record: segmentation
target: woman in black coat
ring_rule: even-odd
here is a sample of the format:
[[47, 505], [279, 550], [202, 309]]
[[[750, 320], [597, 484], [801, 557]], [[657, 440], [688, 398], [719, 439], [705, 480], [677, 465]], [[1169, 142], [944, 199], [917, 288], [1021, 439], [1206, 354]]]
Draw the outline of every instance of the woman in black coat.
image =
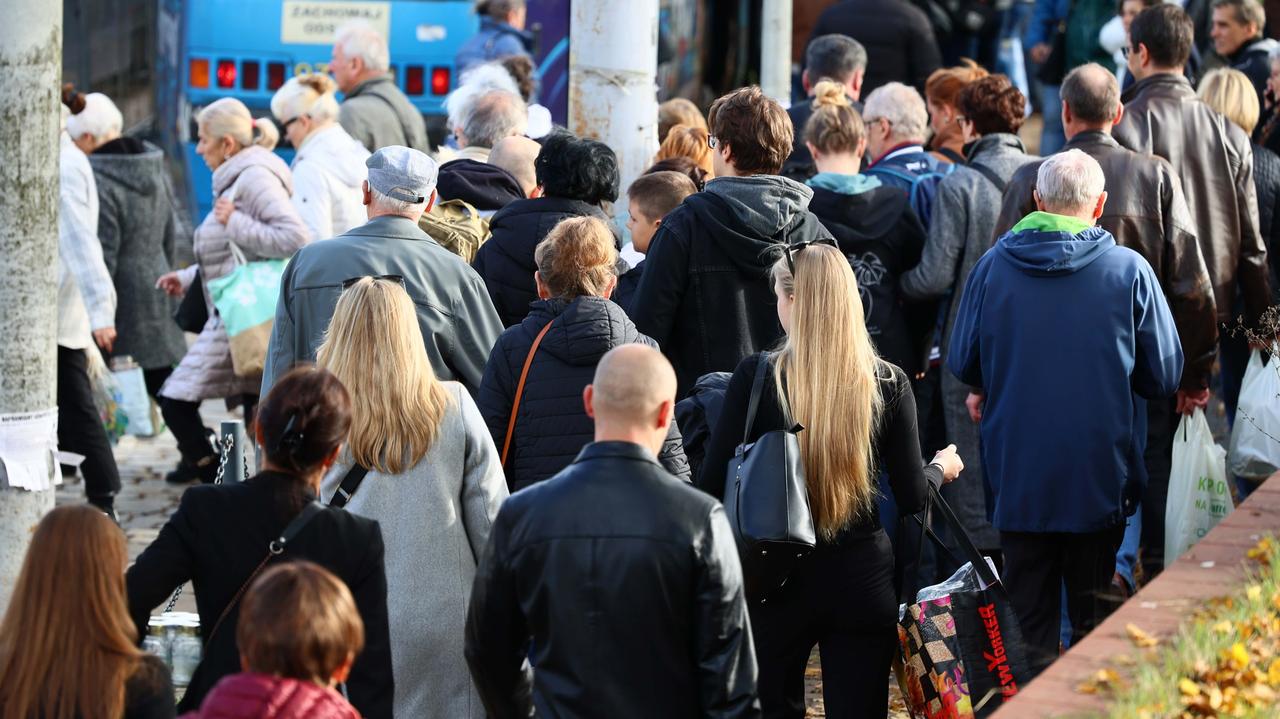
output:
[[[504, 331], [491, 353], [476, 401], [504, 460], [507, 483], [512, 492], [552, 476], [570, 464], [584, 445], [593, 440], [594, 424], [584, 411], [583, 390], [591, 382], [600, 357], [621, 344], [640, 343], [656, 347], [655, 341], [639, 333], [622, 308], [608, 299], [616, 284], [617, 254], [609, 228], [599, 219], [587, 217], [563, 220], [538, 247], [536, 281], [539, 297], [524, 321]], [[674, 424], [659, 459], [669, 472], [687, 481], [690, 475], [678, 430]], [[510, 442], [506, 441], [516, 390], [531, 347], [537, 337], [542, 336], [528, 372]]]
[[321, 478], [334, 461], [350, 427], [350, 399], [340, 382], [328, 371], [300, 367], [284, 376], [258, 408], [257, 443], [266, 449], [264, 471], [242, 483], [199, 486], [186, 491], [177, 510], [126, 574], [130, 609], [140, 634], [145, 636], [151, 611], [188, 579], [193, 583], [205, 651], [178, 710], [194, 710], [220, 678], [241, 671], [236, 635], [240, 592], [264, 565], [304, 558], [326, 568], [348, 584], [365, 626], [365, 648], [356, 661], [347, 684], [350, 701], [364, 717], [392, 717], [393, 688], [389, 641], [383, 540], [378, 522], [324, 506], [318, 510], [278, 555], [269, 555], [269, 546], [317, 496]]

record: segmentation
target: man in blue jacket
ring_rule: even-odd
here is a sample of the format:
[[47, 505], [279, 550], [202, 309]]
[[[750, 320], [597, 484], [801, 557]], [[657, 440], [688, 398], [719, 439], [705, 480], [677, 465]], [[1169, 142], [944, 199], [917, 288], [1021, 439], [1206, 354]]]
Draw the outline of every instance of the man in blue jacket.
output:
[[473, 67], [508, 55], [521, 55], [530, 56], [533, 45], [533, 35], [525, 29], [527, 14], [526, 0], [481, 0], [475, 9], [480, 16], [480, 28], [478, 33], [464, 43], [457, 52], [455, 59], [456, 72], [460, 76]]
[[1074, 643], [1096, 626], [1107, 612], [1102, 597], [1109, 588], [1127, 516], [1132, 514], [1144, 485], [1145, 400], [1166, 400], [1176, 392], [1184, 364], [1177, 329], [1153, 269], [1138, 253], [1117, 245], [1111, 234], [1095, 225], [1106, 200], [1103, 171], [1096, 160], [1075, 149], [1045, 159], [1036, 177], [1036, 211], [1028, 215], [977, 262], [964, 289], [947, 360], [948, 369], [975, 390], [968, 405], [975, 421], [980, 421], [992, 524], [1000, 531], [1005, 583], [1021, 624], [1032, 672], [1038, 674], [1058, 656], [1061, 587], [1065, 583]]

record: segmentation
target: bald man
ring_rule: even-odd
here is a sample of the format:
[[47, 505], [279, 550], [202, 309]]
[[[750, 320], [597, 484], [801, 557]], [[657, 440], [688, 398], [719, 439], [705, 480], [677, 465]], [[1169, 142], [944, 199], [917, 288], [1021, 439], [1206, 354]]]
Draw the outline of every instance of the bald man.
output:
[[488, 163], [506, 171], [518, 181], [526, 199], [542, 196], [536, 179], [535, 160], [541, 148], [540, 144], [533, 140], [523, 136], [511, 136], [499, 140], [490, 151]]
[[563, 716], [654, 717], [759, 717], [755, 660], [736, 546], [720, 503], [666, 472], [655, 458], [672, 423], [676, 378], [670, 363], [655, 349], [633, 344], [611, 350], [599, 361], [593, 383], [584, 390], [585, 411], [595, 420], [595, 441], [584, 448], [574, 463], [554, 477], [512, 495], [502, 506], [477, 570], [467, 622], [466, 657], [481, 698], [490, 717]]

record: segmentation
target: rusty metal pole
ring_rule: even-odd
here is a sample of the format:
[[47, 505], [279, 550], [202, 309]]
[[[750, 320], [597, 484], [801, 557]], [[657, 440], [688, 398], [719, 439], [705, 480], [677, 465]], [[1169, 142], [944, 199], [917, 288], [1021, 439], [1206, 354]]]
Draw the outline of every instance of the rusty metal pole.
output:
[[790, 106], [791, 88], [791, 50], [793, 1], [789, 0], [763, 0], [762, 21], [760, 81], [762, 92], [786, 107]]
[[656, 89], [659, 0], [574, 0], [571, 5], [570, 40], [569, 129], [578, 135], [599, 140], [610, 146], [618, 155], [623, 190], [648, 167], [657, 149], [657, 98]]
[[[58, 235], [60, 98], [58, 88], [61, 73], [62, 3], [48, 0], [6, 0], [4, 22], [0, 24], [0, 144], [0, 460], [0, 567], [0, 613], [6, 609], [35, 524], [53, 505], [52, 481], [57, 468], [46, 448], [56, 405], [57, 249]], [[35, 492], [9, 486], [16, 482], [50, 486]]]

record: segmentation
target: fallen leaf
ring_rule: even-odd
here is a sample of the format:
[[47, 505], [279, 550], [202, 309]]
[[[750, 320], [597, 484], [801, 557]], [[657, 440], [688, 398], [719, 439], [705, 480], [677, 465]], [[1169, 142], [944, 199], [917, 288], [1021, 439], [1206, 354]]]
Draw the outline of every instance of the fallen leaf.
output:
[[1179, 680], [1178, 686], [1181, 693], [1187, 696], [1198, 696], [1201, 690], [1197, 683], [1185, 677]]
[[1141, 648], [1153, 647], [1159, 644], [1159, 639], [1147, 633], [1133, 623], [1128, 623], [1125, 627], [1126, 633], [1135, 645]]

